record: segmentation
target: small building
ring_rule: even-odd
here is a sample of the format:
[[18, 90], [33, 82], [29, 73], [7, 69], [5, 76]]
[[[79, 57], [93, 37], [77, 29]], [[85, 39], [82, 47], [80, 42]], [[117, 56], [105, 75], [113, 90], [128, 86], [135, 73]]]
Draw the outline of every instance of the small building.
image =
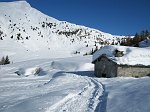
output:
[[119, 46], [105, 46], [93, 54], [93, 59], [92, 63], [95, 65], [94, 70], [96, 76], [99, 77], [108, 77], [106, 78], [121, 76], [127, 76], [125, 77], [131, 76], [136, 77], [149, 76], [150, 74], [150, 49], [140, 48], [129, 47]]

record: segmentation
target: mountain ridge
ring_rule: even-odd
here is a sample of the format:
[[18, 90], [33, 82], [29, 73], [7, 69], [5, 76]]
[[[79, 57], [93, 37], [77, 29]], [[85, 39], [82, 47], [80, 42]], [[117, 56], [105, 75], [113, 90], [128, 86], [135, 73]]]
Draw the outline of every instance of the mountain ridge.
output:
[[[0, 19], [0, 43], [3, 44], [5, 43], [4, 41], [10, 41], [6, 43], [12, 44], [14, 46], [19, 46], [14, 49], [8, 47], [8, 52], [12, 52], [14, 53], [9, 53], [12, 58], [16, 55], [13, 54], [21, 54], [23, 55], [22, 51], [24, 51], [26, 55], [27, 54], [37, 54], [32, 56], [32, 58], [44, 58], [42, 57], [46, 58], [49, 56], [54, 57], [52, 58], [59, 57], [66, 57], [78, 54], [82, 55], [90, 53], [93, 49], [98, 48], [100, 48], [102, 44], [103, 45], [108, 44], [106, 45], [112, 44], [112, 42], [116, 43], [120, 42], [123, 37], [124, 39], [124, 36], [114, 36], [110, 34], [91, 28], [90, 28], [83, 26], [74, 24], [64, 21], [60, 21], [52, 17], [50, 17], [44, 14], [36, 9], [31, 7], [30, 4], [25, 1], [17, 1], [13, 2], [4, 2], [0, 3], [0, 14], [1, 12]], [[3, 46], [1, 50], [3, 53], [0, 55], [9, 55], [4, 50]], [[21, 47], [17, 51], [15, 49], [19, 48], [18, 47]], [[51, 55], [52, 52], [55, 55]], [[9, 10], [7, 10], [8, 8], [9, 6]], [[45, 54], [45, 56], [42, 55]], [[50, 52], [48, 53], [45, 52]]]

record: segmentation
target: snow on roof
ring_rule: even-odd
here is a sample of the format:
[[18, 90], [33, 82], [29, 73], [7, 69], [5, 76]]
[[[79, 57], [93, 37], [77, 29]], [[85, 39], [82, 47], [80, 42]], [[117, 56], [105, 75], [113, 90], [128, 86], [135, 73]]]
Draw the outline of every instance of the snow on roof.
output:
[[140, 42], [139, 45], [141, 47], [149, 47], [150, 45], [150, 37], [146, 39], [145, 40]]
[[[93, 55], [93, 62], [103, 54], [106, 54], [107, 57], [113, 61], [120, 65], [142, 65], [149, 66], [150, 64], [150, 47], [144, 48], [133, 47], [121, 46], [104, 46], [104, 47], [100, 49], [96, 52]], [[123, 52], [124, 55], [121, 57], [116, 57], [114, 56], [114, 52], [116, 49], [120, 51], [124, 51]]]

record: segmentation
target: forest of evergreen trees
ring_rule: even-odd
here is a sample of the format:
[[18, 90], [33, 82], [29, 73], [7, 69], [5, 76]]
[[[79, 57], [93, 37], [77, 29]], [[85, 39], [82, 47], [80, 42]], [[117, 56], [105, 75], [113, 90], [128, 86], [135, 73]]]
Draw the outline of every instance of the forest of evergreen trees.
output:
[[135, 38], [131, 38], [130, 36], [127, 38], [122, 40], [121, 45], [130, 46], [139, 47], [139, 42], [140, 42], [144, 40], [150, 39], [150, 32], [148, 30], [144, 30], [144, 31], [139, 32], [141, 33], [136, 33], [134, 37]]

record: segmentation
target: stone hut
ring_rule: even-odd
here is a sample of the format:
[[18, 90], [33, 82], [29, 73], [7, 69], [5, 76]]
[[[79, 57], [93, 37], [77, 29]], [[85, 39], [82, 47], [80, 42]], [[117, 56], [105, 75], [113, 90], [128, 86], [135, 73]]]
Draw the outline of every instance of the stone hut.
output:
[[[99, 77], [107, 77], [107, 78], [120, 76], [124, 76], [126, 77], [131, 76], [136, 77], [149, 76], [150, 74], [150, 51], [143, 48], [136, 48], [130, 47], [132, 48], [127, 47], [123, 47], [122, 46], [123, 50], [118, 50], [118, 46], [106, 46], [106, 47], [99, 50], [95, 53], [94, 52], [93, 57], [94, 57], [92, 63], [95, 65], [94, 70], [96, 76]], [[133, 54], [134, 54], [136, 55], [135, 58]], [[143, 55], [143, 56], [141, 55], [142, 53]], [[136, 52], [133, 51], [135, 50]], [[136, 58], [137, 55], [137, 59]], [[124, 53], [125, 52], [127, 53]], [[139, 53], [141, 54], [138, 54]]]

